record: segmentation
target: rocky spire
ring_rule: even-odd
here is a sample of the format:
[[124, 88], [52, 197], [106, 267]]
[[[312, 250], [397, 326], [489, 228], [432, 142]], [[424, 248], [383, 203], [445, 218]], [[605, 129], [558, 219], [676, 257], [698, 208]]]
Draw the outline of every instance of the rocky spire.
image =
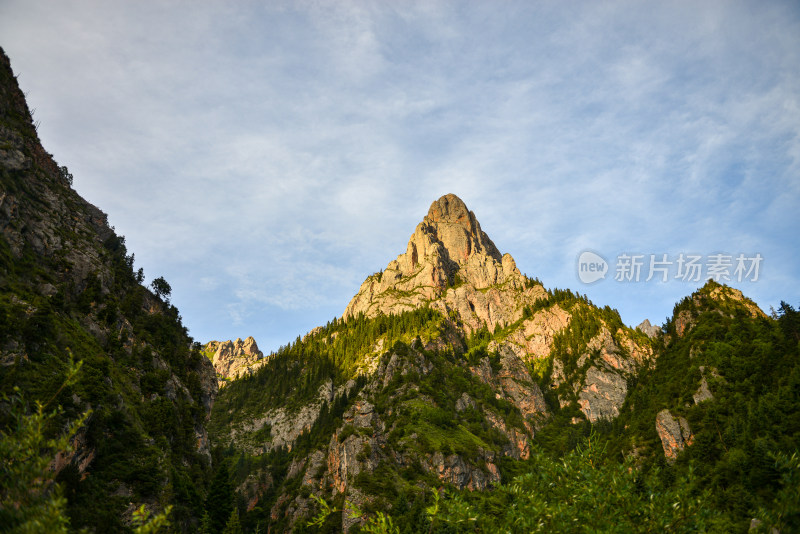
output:
[[464, 264], [471, 254], [486, 254], [497, 261], [501, 261], [501, 255], [492, 241], [482, 230], [473, 212], [469, 211], [463, 201], [455, 195], [447, 194], [432, 203], [427, 215], [423, 220], [423, 224], [427, 224], [428, 228], [448, 253], [449, 259], [459, 264]]
[[448, 288], [465, 284], [475, 289], [482, 289], [510, 282], [515, 286], [521, 285], [523, 278], [510, 254], [501, 255], [494, 243], [482, 230], [476, 217], [459, 197], [448, 193], [432, 203], [427, 214], [417, 226], [408, 243], [406, 251], [388, 264], [383, 271], [367, 278], [345, 311], [345, 317], [363, 312], [371, 316], [381, 313], [394, 313], [418, 307], [446, 295]]
[[[250, 336], [243, 340], [239, 337], [234, 341], [212, 341], [206, 344], [204, 351], [210, 355], [214, 367], [219, 378], [227, 380], [251, 374], [259, 367], [268, 361], [259, 349], [254, 338]], [[224, 386], [224, 381], [220, 383], [220, 387]]]

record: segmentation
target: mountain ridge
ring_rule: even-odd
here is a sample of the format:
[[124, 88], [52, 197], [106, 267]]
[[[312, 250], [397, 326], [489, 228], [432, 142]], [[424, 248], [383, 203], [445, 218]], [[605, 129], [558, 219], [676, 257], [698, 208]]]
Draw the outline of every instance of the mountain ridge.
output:
[[[341, 427], [332, 430], [331, 442], [308, 454], [310, 464], [302, 463], [303, 485], [322, 490], [332, 484], [334, 494], [359, 507], [371, 501], [354, 480], [386, 464], [401, 468], [409, 462], [421, 465], [421, 472], [459, 488], [481, 491], [501, 482], [504, 457], [518, 462], [529, 458], [534, 437], [554, 417], [554, 410], [568, 412], [572, 424], [616, 418], [625, 400], [627, 378], [652, 358], [651, 339], [624, 326], [613, 312], [599, 310], [585, 298], [568, 291], [547, 291], [540, 283], [521, 274], [510, 254], [502, 254], [481, 228], [477, 218], [456, 195], [448, 194], [433, 202], [409, 240], [406, 251], [364, 282], [339, 319], [312, 331], [282, 353], [275, 354], [266, 368], [231, 384], [221, 395], [212, 415], [212, 440], [221, 445], [253, 451], [257, 443], [272, 454], [285, 445], [295, 450], [327, 420], [327, 406], [341, 405]], [[453, 413], [455, 420], [472, 417], [471, 430], [456, 430], [461, 449], [454, 449], [438, 436], [440, 431], [426, 423], [415, 432], [407, 431], [394, 413], [422, 414], [417, 397], [444, 413]], [[298, 358], [294, 380], [311, 385], [300, 404], [286, 398], [261, 404], [251, 394], [269, 383], [282, 359]], [[342, 377], [314, 379], [302, 370], [312, 362], [301, 363], [304, 354], [326, 354]], [[434, 391], [432, 379], [445, 383], [452, 374], [461, 378], [459, 394]], [[574, 361], [564, 364], [551, 356], [559, 343], [575, 350]], [[290, 514], [292, 526], [308, 508], [309, 502], [298, 497]], [[367, 345], [353, 349], [353, 334], [372, 340]], [[552, 382], [553, 407], [539, 384]], [[393, 334], [392, 324], [408, 318], [409, 324]], [[336, 360], [340, 350], [350, 350], [347, 361]], [[256, 494], [247, 494], [253, 508], [261, 502]], [[357, 524], [344, 517], [342, 525], [346, 530]], [[286, 502], [282, 496], [269, 512], [274, 517], [279, 503]], [[390, 446], [398, 452], [387, 455], [379, 450]], [[357, 388], [354, 379], [367, 381]], [[286, 426], [292, 416], [297, 424]]]
[[[556, 443], [571, 433], [632, 424], [629, 406], [641, 403], [641, 382], [653, 387], [648, 377], [666, 372], [660, 358], [708, 317], [767, 319], [765, 314], [739, 291], [710, 281], [676, 306], [673, 317], [660, 327], [644, 322], [635, 329], [624, 325], [614, 309], [597, 307], [585, 297], [567, 290], [550, 290], [519, 272], [510, 254], [501, 255], [462, 200], [451, 194], [434, 201], [403, 252], [381, 272], [366, 278], [341, 317], [313, 330], [282, 353], [274, 354], [272, 364], [306, 354], [324, 355], [337, 371], [315, 382], [302, 360], [293, 365], [296, 383], [318, 384], [299, 405], [288, 399], [263, 405], [249, 402], [252, 415], [228, 421], [229, 427], [238, 429], [235, 436], [219, 426], [213, 434], [216, 444], [235, 448], [260, 443], [273, 455], [279, 452], [270, 443], [293, 447], [290, 476], [297, 476], [304, 491], [282, 490], [273, 478], [266, 493], [281, 496], [264, 504], [258, 491], [246, 490], [250, 510], [265, 506], [279, 528], [295, 529], [315, 506], [303, 493], [327, 495], [344, 510], [352, 507], [367, 511], [392, 509], [390, 494], [416, 492], [397, 479], [388, 495], [371, 481], [376, 477], [405, 477], [409, 465], [419, 465], [417, 478], [472, 492], [484, 492], [507, 481], [514, 462], [525, 462], [542, 443]], [[695, 410], [670, 403], [642, 408], [649, 422], [634, 435], [622, 432], [623, 440], [614, 444], [624, 456], [674, 466], [707, 445], [697, 445], [710, 430], [695, 420], [697, 411], [713, 404], [721, 375], [717, 366], [692, 364], [683, 384]], [[217, 407], [227, 412], [237, 397], [250, 397], [269, 371], [265, 369], [231, 385]], [[366, 517], [352, 518], [343, 512], [333, 523], [347, 532], [363, 525]], [[365, 336], [369, 342], [354, 348], [353, 340]], [[336, 357], [343, 350], [350, 350], [345, 361]], [[296, 413], [297, 426], [285, 424]], [[447, 385], [452, 391], [444, 392], [435, 385]], [[397, 321], [406, 324], [393, 333]]]

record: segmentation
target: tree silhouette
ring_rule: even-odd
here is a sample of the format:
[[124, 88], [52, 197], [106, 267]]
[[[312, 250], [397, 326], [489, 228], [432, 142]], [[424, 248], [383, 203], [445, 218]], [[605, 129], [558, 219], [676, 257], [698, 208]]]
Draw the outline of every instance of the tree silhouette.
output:
[[162, 277], [158, 277], [152, 281], [151, 286], [157, 297], [168, 300], [171, 293], [171, 287], [169, 283]]
[[206, 501], [206, 511], [210, 520], [210, 531], [215, 534], [223, 532], [231, 516], [233, 509], [233, 491], [231, 486], [228, 466], [226, 461], [222, 461], [220, 466], [212, 482]]

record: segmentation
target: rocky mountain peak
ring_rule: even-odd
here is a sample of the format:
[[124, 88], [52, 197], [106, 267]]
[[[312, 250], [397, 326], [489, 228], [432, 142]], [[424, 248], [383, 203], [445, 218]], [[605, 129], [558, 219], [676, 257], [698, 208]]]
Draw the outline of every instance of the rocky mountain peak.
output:
[[432, 221], [463, 222], [471, 216], [474, 218], [474, 214], [469, 211], [465, 203], [455, 194], [449, 193], [441, 197], [432, 203], [428, 212], [427, 218]]
[[460, 198], [453, 194], [447, 194], [432, 203], [427, 215], [421, 223], [435, 241], [439, 242], [447, 253], [448, 259], [458, 264], [464, 264], [472, 254], [486, 255], [497, 261], [501, 261], [501, 255], [492, 241], [481, 229], [480, 225], [474, 213], [468, 210], [467, 206]]
[[[475, 215], [457, 195], [447, 194], [432, 203], [427, 214], [417, 226], [410, 238], [405, 252], [389, 263], [385, 269], [368, 277], [345, 310], [345, 317], [364, 313], [369, 316], [397, 313], [446, 299], [463, 301], [467, 309], [476, 308], [474, 303], [470, 308], [469, 303], [483, 298], [470, 299], [472, 293], [502, 286], [509, 291], [524, 288], [525, 279], [509, 254], [502, 255], [487, 234], [483, 232]], [[483, 317], [480, 310], [475, 311], [478, 317], [469, 324], [488, 323], [492, 326], [510, 321], [515, 312], [503, 313], [495, 305], [492, 317]], [[452, 309], [456, 303], [444, 304], [440, 301], [440, 307]], [[456, 300], [456, 288], [460, 292]]]
[[254, 338], [250, 336], [243, 340], [239, 337], [234, 341], [210, 341], [204, 346], [204, 351], [211, 361], [216, 371], [218, 378], [222, 379], [220, 386], [225, 385], [224, 381], [250, 374], [267, 361], [258, 347]]
[[661, 328], [658, 326], [652, 325], [649, 319], [644, 319], [635, 329], [640, 331], [647, 335], [648, 337], [653, 338], [657, 336], [661, 332]]

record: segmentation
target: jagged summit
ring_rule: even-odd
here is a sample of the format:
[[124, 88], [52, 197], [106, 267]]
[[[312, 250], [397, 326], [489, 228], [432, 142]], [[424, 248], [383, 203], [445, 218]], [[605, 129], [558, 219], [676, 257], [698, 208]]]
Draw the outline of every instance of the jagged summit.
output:
[[250, 336], [243, 340], [239, 337], [235, 340], [221, 341], [211, 341], [206, 344], [203, 349], [206, 355], [212, 362], [218, 377], [220, 388], [224, 385], [226, 380], [234, 379], [240, 376], [250, 375], [267, 361], [264, 357], [263, 352], [260, 351], [254, 338]]
[[[396, 313], [416, 308], [430, 302], [445, 311], [452, 309], [463, 309], [467, 324], [477, 327], [484, 323], [493, 328], [495, 324], [508, 322], [516, 311], [513, 304], [517, 299], [494, 299], [484, 290], [502, 287], [508, 290], [524, 290], [525, 278], [520, 272], [510, 254], [502, 255], [487, 234], [483, 232], [475, 215], [457, 195], [447, 194], [432, 203], [428, 213], [418, 225], [409, 240], [406, 251], [388, 264], [384, 270], [368, 277], [346, 308], [344, 316], [348, 317], [363, 312], [368, 316]], [[481, 295], [473, 295], [479, 290], [483, 291]], [[474, 314], [476, 321], [469, 320]]]
[[427, 224], [428, 229], [437, 237], [448, 253], [449, 259], [459, 264], [463, 264], [472, 254], [485, 254], [500, 262], [502, 257], [491, 239], [482, 231], [479, 223], [473, 212], [469, 211], [466, 205], [460, 198], [453, 194], [447, 194], [432, 203], [427, 215], [423, 220], [422, 224]]

